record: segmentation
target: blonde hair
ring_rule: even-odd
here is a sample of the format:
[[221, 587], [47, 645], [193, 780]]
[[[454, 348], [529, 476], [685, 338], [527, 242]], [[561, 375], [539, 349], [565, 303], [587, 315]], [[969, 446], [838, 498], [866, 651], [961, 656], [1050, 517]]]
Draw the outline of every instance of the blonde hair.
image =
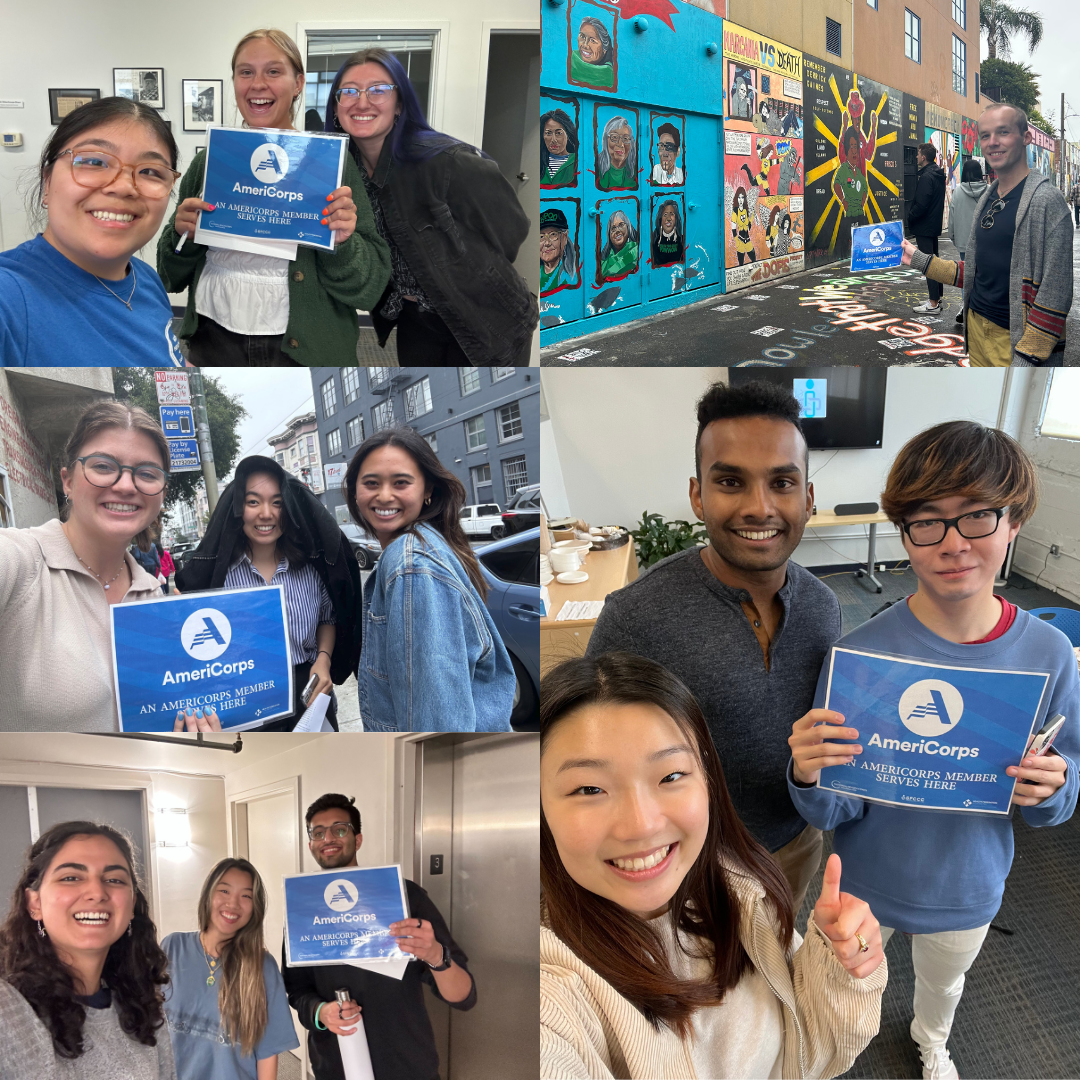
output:
[[304, 64], [298, 47], [292, 38], [283, 31], [276, 28], [255, 29], [242, 37], [236, 46], [231, 58], [230, 69], [234, 75], [238, 56], [243, 47], [248, 43], [255, 40], [266, 40], [270, 42], [282, 52], [301, 81], [301, 91], [293, 100], [290, 112], [291, 118], [295, 121], [303, 91], [303, 81], [305, 77]]
[[210, 925], [211, 903], [214, 891], [225, 874], [234, 869], [247, 873], [252, 879], [252, 913], [249, 922], [221, 945], [219, 1005], [222, 1031], [232, 1044], [239, 1046], [243, 1056], [253, 1056], [255, 1046], [264, 1034], [268, 1021], [267, 995], [263, 971], [264, 944], [263, 927], [266, 908], [266, 892], [260, 876], [252, 864], [246, 859], [225, 858], [213, 868], [205, 881], [199, 898], [198, 913], [200, 932], [206, 932]]

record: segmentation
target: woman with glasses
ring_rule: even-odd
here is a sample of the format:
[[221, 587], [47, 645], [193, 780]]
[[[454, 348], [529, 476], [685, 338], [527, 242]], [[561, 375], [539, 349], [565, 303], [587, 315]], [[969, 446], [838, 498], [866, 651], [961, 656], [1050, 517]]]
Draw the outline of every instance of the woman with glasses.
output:
[[[110, 605], [161, 596], [161, 586], [127, 551], [133, 540], [142, 551], [150, 548], [152, 528], [164, 501], [170, 455], [160, 426], [143, 410], [111, 399], [94, 402], [81, 413], [65, 448], [60, 476], [65, 496], [60, 518], [29, 529], [0, 529], [0, 730], [55, 730], [114, 731], [118, 729], [110, 635]], [[215, 714], [197, 717], [176, 718], [178, 727], [207, 730], [219, 725]]]
[[0, 366], [176, 366], [184, 363], [171, 324], [172, 314], [167, 295], [155, 271], [133, 255], [158, 233], [176, 178], [177, 148], [170, 129], [153, 108], [123, 98], [111, 97], [86, 103], [63, 118], [42, 150], [33, 198], [35, 225], [44, 221], [44, 232], [0, 255]]
[[[188, 342], [190, 361], [199, 366], [273, 366], [354, 365], [357, 361], [358, 309], [369, 310], [382, 294], [390, 273], [389, 251], [377, 231], [359, 174], [347, 157], [340, 187], [328, 193], [321, 224], [335, 232], [334, 252], [299, 246], [295, 260], [196, 244], [194, 238], [200, 212], [212, 214], [215, 207], [200, 199], [205, 176], [206, 154], [199, 152], [180, 183], [180, 205], [158, 242], [158, 269], [169, 292], [188, 290], [187, 307], [179, 335]], [[245, 127], [292, 130], [304, 97], [304, 64], [295, 42], [280, 29], [260, 29], [245, 35], [234, 49], [231, 66], [236, 104]]]
[[529, 231], [529, 219], [495, 161], [474, 147], [432, 129], [402, 64], [385, 49], [366, 49], [348, 56], [333, 81], [326, 112], [326, 130], [350, 135], [350, 149], [372, 204], [379, 233], [390, 244], [392, 275], [384, 293], [370, 311], [382, 346], [396, 324], [399, 363], [431, 366], [528, 364], [533, 329], [539, 318], [536, 297], [512, 264]]

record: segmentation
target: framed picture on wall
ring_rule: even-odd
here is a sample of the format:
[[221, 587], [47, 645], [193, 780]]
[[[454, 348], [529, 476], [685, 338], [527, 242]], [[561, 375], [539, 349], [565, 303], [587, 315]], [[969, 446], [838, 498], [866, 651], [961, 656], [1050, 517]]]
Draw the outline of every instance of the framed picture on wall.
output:
[[113, 68], [114, 95], [140, 102], [156, 109], [164, 108], [164, 68]]
[[223, 80], [183, 79], [182, 84], [183, 130], [189, 132], [199, 132], [206, 131], [210, 125], [221, 125], [223, 110]]
[[101, 95], [100, 90], [96, 89], [49, 89], [50, 117], [52, 125], [58, 125], [63, 118], [79, 107], [91, 101], [99, 100]]

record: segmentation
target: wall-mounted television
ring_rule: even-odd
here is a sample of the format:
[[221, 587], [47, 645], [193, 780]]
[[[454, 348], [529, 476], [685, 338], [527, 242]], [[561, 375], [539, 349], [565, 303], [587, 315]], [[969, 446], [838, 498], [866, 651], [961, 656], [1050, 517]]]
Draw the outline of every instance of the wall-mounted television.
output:
[[800, 403], [803, 429], [810, 449], [880, 448], [882, 443], [888, 367], [846, 367], [729, 368], [729, 385], [736, 386], [760, 380], [776, 383], [791, 391]]

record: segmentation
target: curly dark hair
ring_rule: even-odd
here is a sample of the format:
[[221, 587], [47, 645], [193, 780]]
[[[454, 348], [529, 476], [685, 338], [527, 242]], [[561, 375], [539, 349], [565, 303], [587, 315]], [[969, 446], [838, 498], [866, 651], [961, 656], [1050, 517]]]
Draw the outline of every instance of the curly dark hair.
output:
[[317, 814], [330, 809], [342, 809], [348, 814], [356, 836], [361, 836], [361, 816], [355, 805], [355, 797], [349, 797], [335, 793], [328, 793], [321, 796], [306, 809], [305, 824], [309, 829], [312, 818]]
[[149, 904], [139, 884], [130, 841], [114, 827], [85, 821], [69, 821], [52, 826], [30, 848], [25, 866], [13, 892], [10, 912], [0, 932], [0, 975], [24, 997], [50, 1033], [56, 1055], [66, 1059], [78, 1058], [85, 1050], [83, 1035], [86, 1009], [78, 1000], [72, 971], [59, 959], [49, 936], [40, 937], [26, 905], [25, 889], [38, 889], [47, 870], [63, 846], [74, 837], [102, 836], [115, 843], [130, 869], [135, 895], [134, 912], [129, 933], [124, 932], [108, 951], [102, 978], [110, 989], [122, 1029], [133, 1039], [149, 1047], [157, 1044], [156, 1032], [165, 1024], [162, 987], [168, 984], [167, 957], [158, 944], [156, 928], [149, 914]]

